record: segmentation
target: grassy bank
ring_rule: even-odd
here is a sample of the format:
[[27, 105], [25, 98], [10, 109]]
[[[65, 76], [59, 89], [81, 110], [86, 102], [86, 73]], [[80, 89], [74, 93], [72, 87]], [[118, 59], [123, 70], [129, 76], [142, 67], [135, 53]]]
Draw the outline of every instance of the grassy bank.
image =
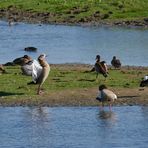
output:
[[[102, 84], [106, 84], [110, 88], [116, 91], [117, 95], [119, 93], [118, 90], [127, 90], [138, 89], [141, 78], [148, 73], [148, 68], [133, 68], [127, 67], [120, 70], [110, 69], [109, 72], [109, 76], [105, 81], [103, 76], [99, 74], [98, 80], [95, 79], [97, 73], [93, 72], [92, 73], [88, 72], [92, 67], [88, 65], [74, 65], [51, 65], [51, 71], [48, 78], [44, 84], [43, 89], [44, 93], [40, 96], [36, 95], [37, 91], [37, 85], [27, 85], [28, 82], [32, 81], [31, 77], [25, 76], [21, 74], [20, 66], [10, 66], [6, 67], [7, 74], [0, 74], [0, 105], [37, 105], [41, 104], [48, 105], [95, 105], [96, 103], [95, 99], [98, 89], [98, 85]], [[135, 95], [134, 91], [132, 96]], [[132, 92], [128, 92], [130, 93], [126, 95], [128, 95]]]
[[45, 18], [46, 16], [46, 21], [53, 22], [88, 22], [92, 21], [109, 20], [131, 20], [142, 19], [148, 17], [148, 1], [146, 0], [93, 0], [30, 0], [26, 1], [22, 0], [1, 0], [0, 3], [0, 9], [10, 10], [10, 14], [13, 8], [13, 12], [16, 17], [17, 17], [18, 13], [24, 14], [22, 12], [22, 11], [27, 12], [37, 13], [36, 17], [40, 17], [40, 16], [42, 12]]

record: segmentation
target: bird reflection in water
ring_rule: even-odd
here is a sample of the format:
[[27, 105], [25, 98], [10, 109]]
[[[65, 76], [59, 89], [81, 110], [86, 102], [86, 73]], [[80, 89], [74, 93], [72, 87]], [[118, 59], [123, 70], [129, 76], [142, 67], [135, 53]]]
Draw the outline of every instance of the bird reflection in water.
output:
[[48, 109], [47, 107], [30, 107], [27, 113], [27, 116], [26, 117], [30, 119], [31, 119], [32, 122], [38, 122], [41, 123], [39, 122], [45, 123], [43, 122], [48, 122], [50, 115], [49, 116], [50, 112], [49, 114]]
[[[106, 111], [103, 110], [99, 111], [98, 115], [99, 121], [101, 119], [104, 123], [105, 121], [107, 125], [108, 124], [115, 124], [117, 121], [117, 116], [114, 112], [110, 111]], [[110, 122], [108, 122], [108, 121], [109, 121]], [[106, 121], [107, 121], [107, 122], [106, 122]]]
[[115, 114], [111, 111], [107, 111], [101, 110], [99, 113], [99, 118], [102, 119], [111, 119], [115, 117]]

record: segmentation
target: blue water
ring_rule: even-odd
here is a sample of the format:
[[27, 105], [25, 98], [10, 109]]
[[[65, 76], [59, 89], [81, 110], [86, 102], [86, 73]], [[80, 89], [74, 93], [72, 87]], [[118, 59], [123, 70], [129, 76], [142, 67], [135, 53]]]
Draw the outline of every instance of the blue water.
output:
[[[49, 56], [47, 59], [49, 63], [55, 64], [60, 63], [77, 63], [94, 64], [96, 54], [100, 54], [102, 59], [106, 61], [108, 65], [115, 54], [119, 58], [120, 58], [123, 65], [148, 66], [148, 30], [144, 29], [134, 28], [105, 27], [89, 27], [71, 26], [53, 25], [49, 25], [29, 24], [19, 23], [16, 25], [10, 27], [7, 22], [0, 21], [0, 63], [5, 63], [23, 55], [27, 54], [36, 59], [41, 53], [45, 53]], [[23, 49], [29, 46], [33, 46], [38, 48], [38, 52], [34, 53], [29, 53], [24, 51]]]
[[99, 111], [98, 107], [44, 107], [40, 108], [34, 107], [31, 108], [27, 107], [0, 107], [0, 147], [3, 148], [100, 148], [140, 148], [146, 148], [147, 146], [148, 140], [147, 136], [148, 132], [148, 107], [136, 106], [126, 106], [122, 107], [113, 107], [111, 113], [107, 107], [103, 111]]

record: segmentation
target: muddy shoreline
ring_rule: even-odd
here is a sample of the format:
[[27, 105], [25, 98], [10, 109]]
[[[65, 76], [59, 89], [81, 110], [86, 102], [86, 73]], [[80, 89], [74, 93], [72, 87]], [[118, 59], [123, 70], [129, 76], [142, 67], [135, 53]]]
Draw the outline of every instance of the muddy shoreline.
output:
[[[65, 25], [69, 25], [88, 26], [115, 26], [128, 27], [148, 28], [148, 18], [143, 18], [136, 20], [115, 20], [101, 19], [93, 16], [88, 18], [84, 18], [82, 19], [76, 20], [72, 18], [67, 18], [63, 19], [60, 15], [56, 14], [41, 12], [37, 12], [25, 11], [18, 9], [12, 6], [13, 7], [9, 7], [6, 9], [0, 9], [0, 19], [3, 20], [14, 23], [15, 22], [21, 22], [43, 24], [48, 24]], [[58, 18], [60, 19], [57, 19]]]
[[[6, 107], [23, 106], [46, 106], [50, 107], [69, 106], [98, 106], [101, 104], [94, 98], [96, 98], [97, 92], [97, 88], [91, 88], [89, 89], [80, 89], [70, 90], [60, 91], [55, 93], [55, 92], [48, 94], [39, 96], [32, 100], [32, 97], [24, 98], [20, 99], [16, 99], [8, 102], [5, 101], [5, 97], [0, 97], [0, 106]], [[116, 102], [114, 102], [113, 106], [131, 106], [138, 105], [147, 106], [148, 104], [148, 88], [144, 88], [128, 89], [116, 89], [110, 88], [117, 94], [118, 98]]]

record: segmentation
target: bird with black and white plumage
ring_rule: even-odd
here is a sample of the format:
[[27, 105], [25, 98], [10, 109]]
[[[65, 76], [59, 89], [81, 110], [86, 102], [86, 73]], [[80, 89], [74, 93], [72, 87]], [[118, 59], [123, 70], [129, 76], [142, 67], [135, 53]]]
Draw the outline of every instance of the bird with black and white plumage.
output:
[[109, 107], [111, 111], [112, 102], [113, 103], [116, 99], [117, 101], [117, 95], [115, 93], [108, 89], [106, 85], [103, 84], [99, 86], [99, 90], [98, 95], [96, 98], [98, 101], [102, 103], [101, 107], [105, 107], [104, 106], [105, 103], [109, 103]]
[[120, 60], [115, 57], [117, 56], [113, 56], [113, 59], [111, 61], [111, 65], [115, 68], [121, 68], [121, 61]]
[[94, 66], [91, 70], [90, 72], [95, 71], [96, 71], [96, 80], [98, 76], [100, 74], [101, 74], [106, 78], [108, 75], [108, 70], [107, 65], [105, 61], [100, 61], [100, 55], [96, 55], [96, 61]]
[[140, 87], [143, 87], [148, 86], [148, 75], [144, 76], [143, 80], [140, 82]]
[[41, 87], [47, 78], [49, 74], [50, 70], [50, 67], [45, 58], [46, 58], [46, 55], [45, 54], [41, 54], [38, 58], [39, 64], [41, 65], [42, 69], [40, 74], [36, 81], [36, 82], [38, 85], [37, 95], [38, 94], [42, 93], [41, 92]]

